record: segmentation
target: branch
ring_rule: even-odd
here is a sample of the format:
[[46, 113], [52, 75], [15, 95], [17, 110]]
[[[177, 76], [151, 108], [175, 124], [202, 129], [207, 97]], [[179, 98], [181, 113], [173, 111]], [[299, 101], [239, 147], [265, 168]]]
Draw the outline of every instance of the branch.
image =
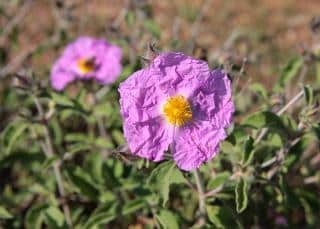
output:
[[196, 184], [198, 192], [199, 203], [200, 219], [200, 224], [204, 224], [206, 220], [205, 221], [206, 215], [206, 208], [205, 203], [206, 195], [205, 197], [204, 192], [203, 183], [199, 173], [197, 169], [196, 171], [195, 169], [194, 174], [196, 182]]
[[[303, 97], [304, 93], [304, 92], [303, 88], [299, 93], [292, 98], [283, 108], [279, 110], [276, 114], [280, 116], [281, 115], [286, 111], [294, 104]], [[264, 138], [267, 133], [269, 129], [267, 128], [263, 128], [257, 138], [255, 142], [255, 144], [257, 144]]]
[[[44, 133], [45, 139], [45, 143], [41, 145], [44, 152], [47, 158], [52, 158], [54, 155], [53, 146], [49, 130], [47, 123], [46, 122], [43, 126]], [[61, 173], [59, 166], [59, 162], [55, 161], [52, 166], [57, 184], [60, 197], [64, 198], [65, 196], [65, 192], [63, 184], [63, 181]], [[67, 223], [70, 228], [72, 228], [72, 222], [71, 218], [70, 209], [67, 203], [63, 203], [62, 206], [66, 220]], [[32, 95], [34, 102], [36, 105], [39, 114], [43, 119], [45, 114], [44, 115], [43, 109], [37, 97], [33, 95]]]

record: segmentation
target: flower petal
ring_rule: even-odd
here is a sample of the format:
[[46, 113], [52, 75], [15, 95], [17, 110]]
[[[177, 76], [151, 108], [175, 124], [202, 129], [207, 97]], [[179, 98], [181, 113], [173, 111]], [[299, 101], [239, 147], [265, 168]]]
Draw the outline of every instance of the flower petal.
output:
[[95, 76], [98, 82], [102, 84], [106, 84], [113, 83], [117, 78], [120, 74], [122, 69], [121, 62], [122, 53], [120, 48], [116, 46], [110, 45], [109, 46], [105, 46], [97, 52], [96, 57], [97, 61], [100, 66], [96, 72], [96, 76]]
[[124, 134], [128, 142], [129, 147], [132, 153], [135, 155], [155, 161], [159, 161], [163, 159], [164, 153], [168, 149], [170, 142], [171, 144], [170, 131], [166, 129], [162, 122], [163, 121], [160, 117], [155, 119], [152, 119], [145, 122], [132, 123], [124, 121]]
[[196, 124], [192, 123], [180, 129], [177, 129], [177, 132], [174, 138], [173, 149], [173, 156], [179, 168], [188, 171], [198, 168], [201, 164], [210, 160], [217, 154], [219, 147], [219, 142], [226, 138], [226, 134], [224, 129], [216, 129], [208, 122], [200, 122]]
[[172, 140], [172, 134], [170, 138], [170, 130], [166, 128], [163, 117], [162, 118], [160, 108], [162, 97], [164, 96], [155, 85], [154, 81], [157, 76], [157, 72], [150, 73], [151, 69], [146, 69], [137, 72], [124, 82], [120, 84], [119, 90], [120, 96], [121, 114], [123, 118], [123, 125], [124, 133], [130, 149], [132, 153], [141, 157], [156, 161], [162, 160], [164, 152], [168, 149], [168, 147]]
[[64, 89], [67, 85], [68, 84], [75, 80], [76, 76], [71, 72], [66, 71], [64, 67], [63, 68], [63, 63], [60, 61], [58, 61], [53, 67], [50, 77], [50, 81], [52, 86], [55, 90], [60, 91]]
[[196, 90], [190, 98], [192, 105], [194, 115], [196, 120], [209, 121], [216, 129], [223, 128], [228, 128], [232, 120], [232, 115], [234, 111], [234, 105], [232, 99], [230, 80], [225, 72], [221, 70], [215, 70], [210, 73], [210, 77]]

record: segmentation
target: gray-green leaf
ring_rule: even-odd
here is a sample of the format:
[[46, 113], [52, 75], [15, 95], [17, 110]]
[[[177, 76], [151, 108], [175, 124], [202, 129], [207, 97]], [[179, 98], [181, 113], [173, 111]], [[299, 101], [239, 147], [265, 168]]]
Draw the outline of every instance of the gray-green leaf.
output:
[[243, 212], [246, 208], [248, 204], [248, 195], [247, 197], [248, 186], [247, 182], [244, 178], [240, 178], [237, 184], [235, 189], [236, 207], [237, 212], [239, 213]]

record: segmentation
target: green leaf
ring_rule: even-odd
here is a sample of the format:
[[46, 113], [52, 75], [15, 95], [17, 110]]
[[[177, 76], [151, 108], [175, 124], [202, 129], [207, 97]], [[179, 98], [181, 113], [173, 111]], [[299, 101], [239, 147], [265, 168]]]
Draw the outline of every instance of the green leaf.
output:
[[64, 220], [64, 215], [57, 207], [51, 206], [49, 207], [48, 207], [44, 213], [46, 217], [48, 224], [49, 225], [54, 226], [56, 228], [61, 228], [64, 224], [65, 218]]
[[62, 94], [54, 92], [51, 92], [50, 95], [52, 99], [55, 103], [59, 105], [71, 107], [74, 106], [74, 102], [66, 96]]
[[215, 189], [219, 187], [225, 183], [227, 181], [231, 174], [229, 174], [231, 173], [226, 171], [226, 172], [219, 173], [212, 179], [208, 182], [207, 189]]
[[43, 213], [48, 206], [46, 204], [42, 204], [40, 205], [36, 205], [29, 209], [26, 215], [25, 222], [25, 227], [28, 229], [40, 229], [44, 218], [42, 217], [44, 216]]
[[25, 167], [32, 165], [32, 162], [38, 162], [42, 163], [45, 159], [45, 157], [43, 153], [38, 153], [20, 152], [15, 152], [6, 156], [0, 160], [0, 168], [5, 168], [9, 167], [18, 162], [19, 162]]
[[58, 160], [59, 160], [59, 157], [56, 155], [53, 156], [49, 158], [45, 158], [47, 159], [43, 162], [42, 166], [43, 170], [46, 170]]
[[271, 112], [267, 111], [261, 111], [263, 112], [258, 112], [251, 115], [246, 118], [242, 123], [242, 125], [248, 126], [256, 129], [260, 129], [264, 127], [269, 127], [279, 129], [283, 129], [284, 127], [283, 123], [280, 117], [277, 115]]
[[298, 162], [303, 153], [311, 143], [316, 141], [316, 137], [312, 134], [305, 134], [295, 145], [291, 147], [283, 163], [284, 166], [288, 168], [292, 167], [296, 163]]
[[156, 192], [158, 192], [162, 198], [162, 205], [164, 206], [168, 200], [169, 196], [170, 186], [172, 184], [176, 184], [185, 183], [185, 179], [182, 174], [180, 170], [178, 170], [175, 164], [171, 161], [166, 161], [157, 166], [152, 172], [149, 178], [149, 179], [148, 183], [155, 188]]
[[7, 126], [3, 132], [2, 138], [2, 142], [5, 152], [5, 154], [9, 154], [11, 152], [12, 148], [17, 141], [18, 139], [29, 126], [29, 123], [28, 123], [21, 121], [16, 121]]
[[295, 57], [291, 58], [287, 64], [282, 71], [282, 72], [279, 78], [278, 83], [275, 88], [276, 91], [280, 91], [280, 89], [284, 88], [286, 84], [290, 82], [299, 72], [303, 65], [303, 58], [299, 56], [300, 57]]
[[125, 17], [125, 20], [128, 26], [131, 27], [132, 27], [135, 21], [136, 20], [135, 15], [133, 11], [128, 11]]
[[105, 183], [104, 182], [103, 174], [102, 170], [104, 159], [103, 161], [102, 154], [100, 153], [91, 153], [87, 158], [86, 162], [85, 163], [85, 170], [91, 175], [92, 179], [101, 184]]
[[94, 182], [90, 177], [90, 175], [86, 173], [79, 167], [71, 167], [67, 169], [67, 173], [68, 177], [72, 183], [77, 189], [79, 192], [86, 196], [90, 199], [95, 200], [99, 198], [99, 190], [95, 187]]
[[313, 90], [311, 86], [307, 85], [308, 86], [304, 86], [304, 94], [306, 102], [308, 106], [311, 106], [313, 102]]
[[108, 149], [112, 149], [114, 148], [114, 144], [112, 143], [111, 139], [107, 139], [102, 137], [97, 137], [94, 143], [99, 147]]
[[245, 166], [246, 166], [251, 163], [252, 160], [254, 155], [254, 149], [253, 151], [254, 147], [253, 146], [254, 142], [253, 138], [250, 136], [249, 136], [244, 143], [243, 152], [242, 164]]
[[122, 213], [123, 215], [127, 215], [135, 212], [140, 209], [141, 209], [146, 206], [146, 201], [143, 199], [135, 199], [137, 200], [133, 200], [128, 202], [123, 206]]
[[148, 19], [144, 21], [144, 25], [147, 30], [150, 31], [153, 36], [159, 39], [161, 34], [161, 32], [160, 27], [152, 20]]
[[1, 206], [0, 207], [0, 219], [9, 219], [13, 217], [13, 216], [5, 207]]
[[156, 218], [159, 223], [163, 229], [180, 229], [177, 217], [174, 213], [168, 210], [162, 209], [161, 209], [159, 213], [159, 214], [156, 215]]
[[264, 86], [262, 84], [258, 83], [252, 83], [249, 87], [250, 90], [254, 91], [254, 92], [259, 94], [265, 99], [269, 98], [268, 97], [268, 93]]
[[126, 142], [123, 136], [122, 132], [116, 129], [112, 131], [112, 137], [116, 142], [118, 145], [122, 145], [126, 143]]
[[239, 227], [236, 223], [232, 213], [231, 209], [228, 208], [223, 206], [216, 206], [208, 205], [207, 207], [207, 211], [208, 217], [210, 221], [215, 227], [216, 228], [239, 228]]
[[243, 212], [246, 208], [248, 204], [247, 187], [248, 186], [247, 182], [244, 178], [240, 178], [237, 184], [236, 185], [235, 191], [236, 205], [236, 209], [238, 213], [239, 213]]
[[117, 212], [117, 208], [118, 206], [116, 202], [109, 202], [99, 207], [92, 213], [87, 221], [83, 227], [80, 228], [87, 229], [91, 229], [107, 223], [111, 221], [116, 218]]

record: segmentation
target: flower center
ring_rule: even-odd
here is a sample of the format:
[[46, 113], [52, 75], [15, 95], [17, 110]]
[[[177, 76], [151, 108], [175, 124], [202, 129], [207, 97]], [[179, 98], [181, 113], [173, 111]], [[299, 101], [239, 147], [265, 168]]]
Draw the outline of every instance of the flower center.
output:
[[86, 74], [92, 72], [95, 68], [96, 66], [95, 65], [94, 58], [82, 58], [78, 60], [77, 65], [79, 70], [82, 74]]
[[192, 118], [192, 114], [191, 107], [189, 103], [185, 97], [180, 95], [175, 96], [169, 97], [163, 107], [163, 112], [168, 122], [173, 125], [182, 126]]

